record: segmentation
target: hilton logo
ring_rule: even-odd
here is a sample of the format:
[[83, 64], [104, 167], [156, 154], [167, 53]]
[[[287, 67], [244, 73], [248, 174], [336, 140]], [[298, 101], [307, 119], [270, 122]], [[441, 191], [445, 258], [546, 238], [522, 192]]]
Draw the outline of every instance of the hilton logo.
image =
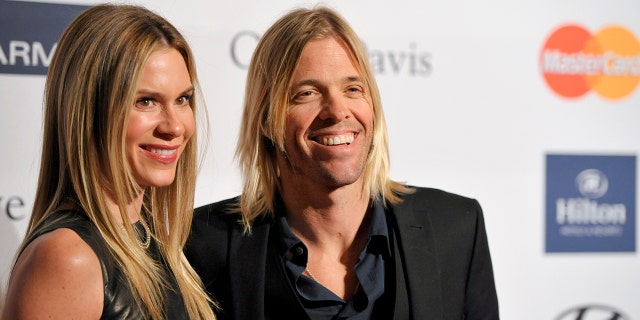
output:
[[622, 313], [622, 312], [611, 307], [606, 306], [602, 305], [586, 305], [572, 308], [562, 313], [557, 317], [553, 320], [630, 320], [630, 318]]
[[[583, 197], [563, 198], [556, 199], [556, 220], [558, 224], [565, 225], [580, 225], [617, 226], [613, 228], [607, 228], [610, 235], [622, 235], [622, 227], [625, 223], [627, 214], [626, 206], [622, 203], [600, 203], [595, 200], [605, 195], [608, 190], [608, 178], [604, 173], [596, 169], [586, 169], [578, 174], [575, 180], [575, 184], [577, 189]], [[580, 233], [579, 229], [587, 230], [583, 228], [564, 228], [560, 231], [565, 235], [573, 233]], [[599, 232], [604, 235], [604, 228], [598, 228]], [[568, 231], [571, 229], [575, 231]]]
[[605, 174], [598, 170], [594, 169], [588, 169], [581, 172], [576, 178], [576, 186], [581, 194], [586, 197], [592, 199], [596, 199], [601, 197], [607, 193], [608, 187], [608, 179]]
[[635, 220], [636, 156], [570, 155], [547, 155], [546, 208], [546, 252], [635, 252]]

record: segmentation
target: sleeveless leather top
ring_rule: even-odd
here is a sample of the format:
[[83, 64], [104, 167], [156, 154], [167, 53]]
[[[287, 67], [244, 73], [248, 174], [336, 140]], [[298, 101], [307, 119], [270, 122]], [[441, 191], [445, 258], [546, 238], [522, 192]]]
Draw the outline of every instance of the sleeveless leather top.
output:
[[[47, 232], [60, 228], [68, 228], [76, 232], [93, 250], [97, 256], [101, 265], [104, 288], [104, 304], [101, 319], [143, 319], [141, 312], [133, 299], [131, 290], [126, 280], [124, 280], [122, 271], [109, 251], [107, 246], [97, 229], [84, 213], [73, 211], [61, 211], [54, 214], [35, 231], [30, 241]], [[165, 293], [165, 306], [157, 306], [165, 308], [166, 319], [188, 319], [184, 304], [173, 275], [166, 269], [166, 265], [163, 263], [165, 275], [172, 289], [167, 289]], [[151, 256], [159, 261], [159, 256], [155, 242], [153, 240], [148, 250]], [[139, 222], [134, 224], [134, 228], [142, 228]]]

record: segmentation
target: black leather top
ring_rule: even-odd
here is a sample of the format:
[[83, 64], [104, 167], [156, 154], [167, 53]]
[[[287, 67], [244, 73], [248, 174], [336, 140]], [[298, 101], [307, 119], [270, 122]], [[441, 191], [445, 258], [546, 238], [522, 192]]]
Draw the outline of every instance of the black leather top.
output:
[[[104, 287], [104, 304], [101, 319], [142, 319], [141, 311], [133, 299], [130, 288], [124, 279], [122, 271], [109, 251], [103, 239], [94, 225], [83, 213], [75, 211], [60, 211], [53, 215], [34, 233], [29, 242], [47, 232], [60, 228], [68, 228], [76, 232], [95, 252], [101, 264]], [[167, 289], [165, 294], [166, 319], [188, 319], [182, 298], [177, 292], [177, 286], [173, 275], [166, 278], [173, 289]], [[148, 251], [158, 261], [157, 247], [153, 239]], [[134, 228], [142, 228], [139, 222], [134, 225]], [[165, 268], [165, 274], [169, 274]]]

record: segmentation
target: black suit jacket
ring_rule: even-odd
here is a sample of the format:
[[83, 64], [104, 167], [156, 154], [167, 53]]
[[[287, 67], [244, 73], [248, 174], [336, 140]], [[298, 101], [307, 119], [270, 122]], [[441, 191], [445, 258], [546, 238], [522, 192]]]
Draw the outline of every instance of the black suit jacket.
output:
[[[461, 319], [470, 320], [490, 320], [499, 319], [498, 305], [489, 250], [482, 211], [477, 201], [435, 189], [416, 188], [416, 192], [403, 196], [403, 201], [397, 205], [388, 205], [386, 212], [394, 238], [395, 286], [393, 310], [380, 310], [388, 314], [388, 319], [445, 320]], [[283, 264], [274, 252], [273, 219], [267, 217], [255, 222], [250, 235], [244, 234], [237, 214], [229, 214], [229, 206], [237, 203], [238, 197], [197, 208], [190, 238], [184, 251], [190, 262], [202, 279], [207, 290], [221, 306], [222, 311], [218, 312], [219, 319], [308, 319], [286, 277]]]

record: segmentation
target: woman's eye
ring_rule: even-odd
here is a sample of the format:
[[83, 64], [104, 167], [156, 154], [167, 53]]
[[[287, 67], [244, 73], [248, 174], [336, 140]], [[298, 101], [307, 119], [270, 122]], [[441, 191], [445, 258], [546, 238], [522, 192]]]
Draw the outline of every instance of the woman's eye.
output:
[[190, 104], [192, 97], [188, 95], [187, 95], [180, 97], [177, 101], [178, 105], [183, 106], [188, 105], [186, 106], [190, 105]]
[[140, 107], [141, 108], [149, 108], [154, 106], [154, 100], [150, 98], [141, 98], [136, 101], [136, 106]]

